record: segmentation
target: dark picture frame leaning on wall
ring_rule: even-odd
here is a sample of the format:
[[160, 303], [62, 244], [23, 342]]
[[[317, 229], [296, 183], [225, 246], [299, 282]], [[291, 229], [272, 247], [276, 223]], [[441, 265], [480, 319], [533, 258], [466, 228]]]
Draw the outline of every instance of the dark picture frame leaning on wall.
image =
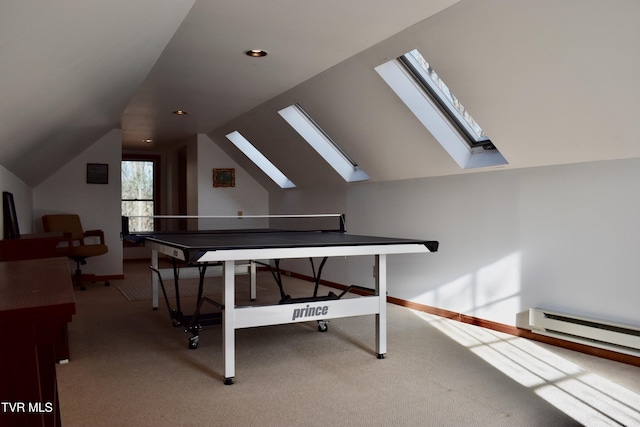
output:
[[87, 163], [87, 171], [86, 182], [89, 184], [108, 184], [108, 164], [92, 163]]
[[20, 233], [13, 194], [7, 191], [3, 191], [3, 238], [7, 239], [18, 238], [20, 237]]

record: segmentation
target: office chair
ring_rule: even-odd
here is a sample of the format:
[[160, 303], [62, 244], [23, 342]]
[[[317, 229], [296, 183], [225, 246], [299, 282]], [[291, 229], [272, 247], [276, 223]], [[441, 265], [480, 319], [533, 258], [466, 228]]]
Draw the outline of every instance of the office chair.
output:
[[[56, 214], [54, 215], [46, 215], [42, 217], [44, 232], [63, 232], [67, 245], [56, 248], [57, 255], [67, 257], [76, 262], [75, 280], [77, 286], [82, 290], [87, 289], [82, 283], [82, 274], [80, 266], [86, 264], [87, 258], [104, 254], [108, 252], [108, 248], [104, 243], [104, 234], [102, 230], [83, 231], [79, 216], [74, 214]], [[98, 237], [100, 243], [85, 243], [85, 237]], [[107, 281], [104, 286], [108, 286], [111, 284]]]

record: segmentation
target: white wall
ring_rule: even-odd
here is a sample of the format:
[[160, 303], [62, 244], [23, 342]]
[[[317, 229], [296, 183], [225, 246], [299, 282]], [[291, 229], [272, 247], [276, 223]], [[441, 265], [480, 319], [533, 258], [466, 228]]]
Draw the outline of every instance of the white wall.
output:
[[[19, 229], [21, 234], [29, 234], [32, 230], [33, 194], [31, 188], [25, 183], [4, 167], [0, 165], [0, 190], [9, 192], [13, 194]], [[4, 227], [0, 227], [0, 235], [3, 238]], [[0, 218], [4, 219], [2, 210], [0, 210]]]
[[[637, 303], [640, 298], [638, 250], [637, 243], [640, 239], [640, 195], [635, 192], [635, 184], [640, 181], [640, 159], [630, 159], [549, 167], [487, 172], [454, 176], [362, 184], [348, 186], [346, 199], [343, 189], [322, 192], [274, 193], [271, 198], [271, 213], [279, 213], [281, 208], [292, 212], [291, 198], [295, 198], [302, 212], [311, 200], [314, 206], [340, 205], [347, 216], [347, 230], [352, 233], [440, 240], [440, 249], [438, 253], [388, 257], [388, 295], [505, 324], [523, 326], [517, 315], [531, 307], [542, 307], [640, 325]], [[373, 259], [355, 258], [327, 263], [324, 278], [341, 283], [373, 285], [372, 271]]]
[[[122, 243], [120, 239], [121, 223], [121, 131], [112, 130], [51, 176], [33, 190], [33, 221], [35, 230], [42, 231], [41, 217], [46, 214], [59, 213], [76, 213], [80, 216], [84, 230], [99, 229], [104, 230], [106, 243], [110, 252], [99, 257], [89, 258], [86, 265], [81, 267], [83, 272], [101, 275], [121, 275], [123, 271], [122, 266]], [[87, 163], [106, 163], [109, 167], [109, 184], [86, 184], [86, 171]], [[76, 265], [72, 265], [73, 272]]]
[[[242, 211], [244, 215], [263, 215], [269, 213], [269, 196], [266, 190], [222, 150], [207, 135], [199, 134], [197, 141], [197, 161], [198, 215], [207, 216], [219, 216], [236, 215], [238, 211]], [[213, 168], [235, 168], [235, 187], [213, 187]]]

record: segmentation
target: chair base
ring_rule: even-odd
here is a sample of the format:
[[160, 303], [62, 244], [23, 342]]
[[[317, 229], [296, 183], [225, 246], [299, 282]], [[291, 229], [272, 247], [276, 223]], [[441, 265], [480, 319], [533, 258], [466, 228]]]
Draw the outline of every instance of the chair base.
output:
[[[87, 274], [81, 274], [79, 277], [76, 273], [73, 276], [73, 282], [75, 287], [82, 291], [87, 290], [86, 283], [96, 283], [95, 275]], [[107, 287], [111, 285], [110, 281], [105, 281], [103, 286]]]
[[[73, 277], [75, 286], [82, 290], [82, 291], [86, 290], [86, 286], [82, 282], [87, 281], [95, 282], [95, 275], [91, 274], [92, 275], [83, 275], [80, 266], [86, 264], [86, 260], [80, 259], [72, 258], [76, 263], [76, 269], [75, 273]], [[110, 286], [110, 282], [105, 280], [104, 286]]]

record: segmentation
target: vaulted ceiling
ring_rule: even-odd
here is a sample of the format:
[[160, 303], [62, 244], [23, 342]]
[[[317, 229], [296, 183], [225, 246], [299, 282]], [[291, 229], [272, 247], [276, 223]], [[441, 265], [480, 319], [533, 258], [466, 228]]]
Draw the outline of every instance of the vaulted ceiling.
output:
[[[610, 2], [575, 0], [484, 0], [322, 1], [116, 0], [107, 2], [62, 0], [55, 2], [27, 0], [0, 5], [0, 160], [1, 164], [31, 186], [37, 185], [111, 129], [122, 128], [123, 149], [162, 151], [197, 133], [206, 134], [266, 186], [274, 185], [224, 138], [227, 133], [238, 129], [299, 186], [342, 182], [279, 116], [276, 111], [298, 101], [375, 181], [403, 179], [464, 173], [375, 72], [374, 67], [417, 47], [477, 119], [508, 161], [507, 169], [640, 156], [638, 106], [640, 87], [634, 77], [640, 66], [640, 1], [624, 0]], [[270, 55], [252, 59], [242, 53], [249, 49], [265, 49]], [[171, 114], [177, 108], [189, 112], [184, 117]]]

